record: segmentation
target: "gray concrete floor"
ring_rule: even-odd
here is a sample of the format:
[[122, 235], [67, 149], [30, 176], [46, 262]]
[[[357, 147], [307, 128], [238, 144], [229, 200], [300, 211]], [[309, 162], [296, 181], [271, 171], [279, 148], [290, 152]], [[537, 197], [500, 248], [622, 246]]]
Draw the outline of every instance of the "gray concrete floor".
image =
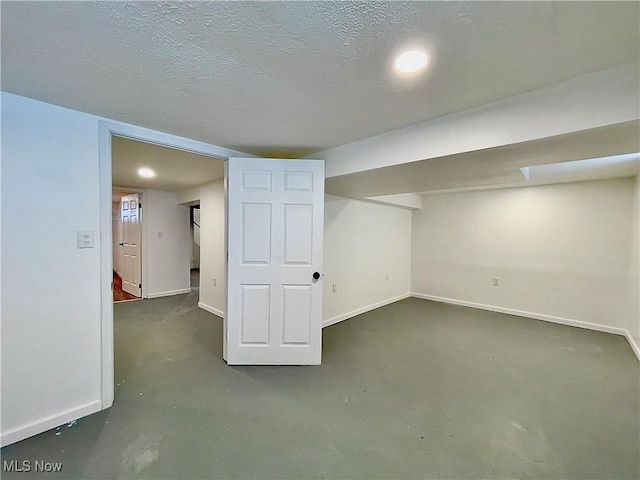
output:
[[115, 305], [115, 403], [110, 409], [79, 420], [75, 426], [50, 431], [2, 449], [2, 460], [63, 461], [62, 474], [4, 474], [2, 478], [288, 478], [640, 478], [640, 365], [623, 337], [410, 298], [323, 330], [323, 365], [318, 367], [228, 367], [221, 358], [222, 320], [196, 307], [197, 292], [187, 295]]

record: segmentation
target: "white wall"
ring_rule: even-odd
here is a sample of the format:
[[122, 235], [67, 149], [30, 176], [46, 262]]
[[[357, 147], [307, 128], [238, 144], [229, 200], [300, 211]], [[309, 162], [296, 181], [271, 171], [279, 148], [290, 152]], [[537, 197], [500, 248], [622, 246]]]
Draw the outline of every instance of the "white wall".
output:
[[219, 316], [223, 316], [226, 306], [225, 235], [225, 222], [224, 189], [223, 181], [219, 180], [180, 192], [177, 200], [182, 203], [192, 203], [197, 201], [200, 205], [200, 277], [199, 306]]
[[[11, 95], [2, 92], [2, 245], [2, 290], [1, 361], [2, 407], [0, 419], [3, 445], [101, 409], [100, 234], [100, 212], [98, 160], [98, 121], [96, 117]], [[77, 230], [94, 231], [95, 248], [83, 249], [76, 248]]]
[[155, 190], [145, 190], [142, 195], [143, 208], [142, 213], [143, 239], [143, 293], [147, 298], [151, 298], [189, 292], [190, 288], [190, 252], [191, 248], [189, 207], [184, 205], [178, 205], [178, 194], [174, 192], [167, 192]]
[[[628, 329], [629, 283], [632, 252], [631, 224], [634, 181], [630, 178], [496, 190], [430, 195], [423, 196], [423, 209], [413, 212], [412, 273], [412, 290], [419, 294], [596, 324], [621, 329]], [[500, 287], [492, 286], [493, 277], [499, 277]]]
[[[324, 293], [323, 312], [324, 324], [328, 325], [408, 295], [410, 289], [411, 233], [411, 214], [409, 210], [326, 195], [324, 233]], [[200, 279], [200, 307], [222, 317], [226, 307], [224, 236], [225, 223], [223, 181], [218, 181], [180, 192], [179, 201], [184, 203], [199, 201], [201, 208], [201, 256]], [[337, 284], [337, 293], [332, 292], [332, 283]], [[388, 272], [390, 280], [385, 280]], [[212, 286], [215, 278], [217, 286]]]
[[631, 234], [632, 241], [630, 246], [631, 250], [630, 275], [629, 274], [630, 301], [628, 327], [629, 332], [636, 346], [640, 347], [640, 173], [635, 179], [633, 197], [633, 217], [630, 223], [632, 231]]
[[[410, 291], [411, 251], [411, 210], [326, 195], [325, 204], [324, 243], [324, 324], [328, 325], [406, 296]], [[337, 293], [331, 292], [334, 282], [337, 286]]]

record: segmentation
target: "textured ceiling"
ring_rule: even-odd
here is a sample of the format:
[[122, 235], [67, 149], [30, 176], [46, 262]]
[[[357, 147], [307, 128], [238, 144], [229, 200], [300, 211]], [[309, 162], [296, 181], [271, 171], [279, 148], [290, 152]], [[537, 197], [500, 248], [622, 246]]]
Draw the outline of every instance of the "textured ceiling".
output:
[[[639, 58], [639, 2], [627, 2], [259, 2], [1, 2], [2, 41], [2, 90], [87, 112], [263, 156], [300, 156], [517, 94]], [[412, 44], [426, 47], [431, 61], [425, 76], [411, 81], [394, 78], [390, 67], [394, 53]]]
[[[168, 191], [179, 191], [189, 187], [210, 182], [224, 177], [224, 160], [191, 153], [156, 145], [114, 136], [112, 140], [112, 184], [116, 186], [140, 189], [152, 189]], [[157, 175], [152, 178], [141, 178], [136, 171], [141, 167], [147, 167], [153, 169]]]

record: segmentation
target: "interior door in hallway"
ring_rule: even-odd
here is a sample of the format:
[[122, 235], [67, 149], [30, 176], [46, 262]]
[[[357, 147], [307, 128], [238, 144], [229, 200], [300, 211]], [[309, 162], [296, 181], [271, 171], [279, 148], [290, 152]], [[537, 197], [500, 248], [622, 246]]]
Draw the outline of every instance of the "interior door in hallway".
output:
[[225, 317], [225, 358], [229, 364], [313, 365], [321, 363], [322, 325], [322, 284], [324, 197], [324, 160], [286, 160], [229, 158], [227, 166], [227, 245], [228, 256], [227, 309]]
[[130, 194], [122, 197], [120, 207], [122, 227], [122, 243], [120, 246], [123, 250], [123, 263], [122, 290], [138, 297], [141, 297], [141, 232], [140, 209], [140, 198], [139, 194]]

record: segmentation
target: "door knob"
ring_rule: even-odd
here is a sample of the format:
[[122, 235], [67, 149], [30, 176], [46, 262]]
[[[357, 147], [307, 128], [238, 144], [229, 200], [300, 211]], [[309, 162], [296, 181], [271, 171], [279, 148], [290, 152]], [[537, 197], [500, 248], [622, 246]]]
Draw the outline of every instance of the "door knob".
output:
[[314, 272], [312, 276], [313, 276], [313, 279], [318, 280], [321, 276], [322, 275], [318, 272]]

